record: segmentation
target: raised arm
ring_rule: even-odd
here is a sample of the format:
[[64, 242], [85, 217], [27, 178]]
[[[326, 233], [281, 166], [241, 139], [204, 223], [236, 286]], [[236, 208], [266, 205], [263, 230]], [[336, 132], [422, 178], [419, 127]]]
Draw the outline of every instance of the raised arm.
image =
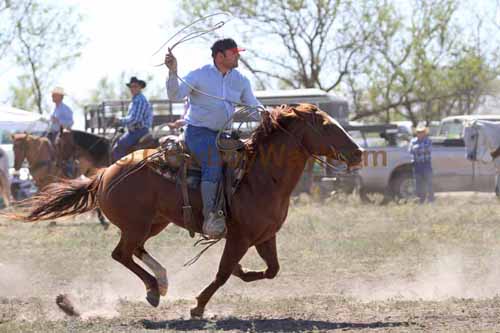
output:
[[166, 84], [167, 93], [169, 100], [175, 101], [179, 101], [188, 96], [192, 90], [190, 86], [196, 86], [196, 76], [195, 72], [189, 73], [183, 80], [189, 83], [189, 85], [183, 82], [179, 83], [177, 71], [177, 61], [175, 57], [170, 50], [165, 57], [165, 66], [169, 69], [169, 73], [168, 78]]

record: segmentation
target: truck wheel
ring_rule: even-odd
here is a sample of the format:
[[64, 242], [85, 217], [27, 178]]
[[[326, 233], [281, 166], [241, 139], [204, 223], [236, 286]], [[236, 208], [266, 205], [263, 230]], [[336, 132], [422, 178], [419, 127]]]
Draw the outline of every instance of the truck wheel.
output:
[[401, 199], [406, 200], [412, 198], [415, 194], [415, 182], [412, 173], [408, 172], [404, 172], [395, 176], [392, 182], [392, 186], [391, 186], [393, 193], [395, 200]]

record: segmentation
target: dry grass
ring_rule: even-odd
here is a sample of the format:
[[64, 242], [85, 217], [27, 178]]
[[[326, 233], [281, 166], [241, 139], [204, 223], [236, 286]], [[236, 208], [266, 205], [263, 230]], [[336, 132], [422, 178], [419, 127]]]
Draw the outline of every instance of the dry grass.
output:
[[[353, 197], [342, 197], [321, 204], [302, 197], [292, 205], [287, 223], [278, 236], [281, 271], [276, 279], [248, 284], [233, 278], [218, 292], [209, 305], [209, 320], [199, 321], [186, 320], [196, 294], [211, 281], [216, 272], [221, 246], [214, 247], [193, 267], [183, 268], [182, 264], [197, 252], [185, 231], [172, 227], [150, 242], [147, 247], [167, 268], [170, 282], [169, 296], [155, 310], [144, 302], [145, 293], [141, 282], [132, 274], [111, 259], [110, 254], [119, 238], [116, 227], [104, 232], [96, 221], [84, 216], [78, 219], [59, 222], [54, 226], [44, 223], [32, 225], [0, 220], [0, 331], [107, 331], [141, 331], [157, 329], [196, 331], [200, 330], [305, 331], [346, 329], [404, 331], [424, 330], [463, 331], [477, 330], [492, 331], [500, 329], [497, 318], [500, 313], [500, 287], [497, 282], [500, 277], [500, 205], [492, 195], [440, 196], [435, 204], [421, 206], [412, 204], [383, 206], [363, 205]], [[69, 294], [82, 319], [68, 319], [55, 305], [55, 297], [62, 293]], [[256, 269], [264, 267], [253, 249], [243, 261], [244, 266]]]

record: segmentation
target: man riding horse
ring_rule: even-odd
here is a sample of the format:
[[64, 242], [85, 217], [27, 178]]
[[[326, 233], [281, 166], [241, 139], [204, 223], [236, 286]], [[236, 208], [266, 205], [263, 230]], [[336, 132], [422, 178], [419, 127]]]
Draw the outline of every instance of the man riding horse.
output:
[[73, 118], [73, 112], [63, 101], [65, 94], [63, 87], [55, 87], [52, 91], [52, 101], [54, 102], [55, 106], [53, 113], [51, 114], [49, 131], [47, 136], [53, 145], [57, 136], [61, 130], [61, 128], [67, 129], [71, 129], [74, 123]]
[[[222, 177], [222, 164], [221, 157], [216, 145], [216, 138], [218, 131], [222, 129], [234, 112], [235, 108], [233, 102], [256, 106], [260, 105], [253, 93], [249, 80], [237, 70], [240, 49], [233, 39], [223, 39], [215, 42], [211, 48], [213, 63], [204, 66], [191, 72], [179, 83], [177, 72], [177, 61], [171, 51], [165, 56], [165, 64], [169, 70], [169, 76], [166, 84], [169, 100], [181, 100], [187, 96], [189, 100], [189, 105], [185, 119], [187, 125], [185, 133], [185, 141], [189, 149], [200, 163], [202, 172], [201, 181], [201, 189], [204, 221], [203, 226], [203, 233], [208, 236], [214, 238], [222, 237], [226, 230], [225, 219], [215, 213], [216, 200], [219, 183]], [[210, 95], [223, 97], [225, 101], [199, 93], [200, 90]]]
[[[63, 87], [55, 87], [52, 91], [52, 100], [55, 105], [55, 107], [50, 119], [50, 126], [47, 137], [52, 145], [57, 149], [58, 145], [58, 138], [60, 133], [64, 130], [70, 130], [74, 123], [73, 116], [73, 112], [63, 101], [65, 94]], [[60, 167], [64, 176], [68, 178], [75, 178], [77, 175], [77, 167], [75, 161], [71, 159], [66, 160], [58, 160], [59, 167]]]
[[132, 101], [130, 104], [127, 116], [118, 120], [119, 125], [126, 127], [128, 131], [118, 140], [113, 150], [113, 161], [116, 161], [126, 155], [132, 147], [138, 143], [142, 138], [148, 134], [152, 126], [153, 120], [153, 113], [151, 105], [141, 91], [146, 87], [146, 82], [135, 77], [132, 77], [127, 85], [129, 88], [132, 95]]

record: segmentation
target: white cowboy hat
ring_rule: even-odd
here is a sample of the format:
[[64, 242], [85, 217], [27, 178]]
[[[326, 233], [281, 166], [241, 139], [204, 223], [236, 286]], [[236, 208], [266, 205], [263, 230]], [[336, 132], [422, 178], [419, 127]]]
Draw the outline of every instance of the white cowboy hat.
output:
[[64, 96], [65, 94], [64, 89], [61, 87], [54, 87], [52, 91], [52, 94], [62, 95]]
[[423, 132], [428, 133], [428, 128], [426, 126], [422, 125], [418, 125], [416, 128], [416, 133]]

